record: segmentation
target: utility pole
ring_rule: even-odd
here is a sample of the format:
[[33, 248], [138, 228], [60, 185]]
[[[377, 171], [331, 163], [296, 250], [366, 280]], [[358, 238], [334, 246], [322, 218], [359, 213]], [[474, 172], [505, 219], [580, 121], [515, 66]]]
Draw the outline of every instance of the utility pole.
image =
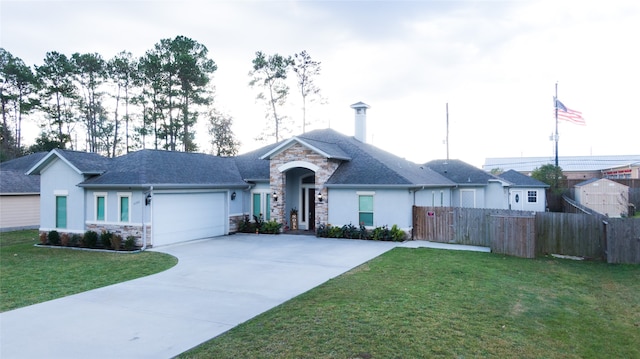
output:
[[446, 159], [448, 162], [449, 158], [449, 118], [448, 103], [446, 103], [446, 137], [445, 141], [446, 145]]

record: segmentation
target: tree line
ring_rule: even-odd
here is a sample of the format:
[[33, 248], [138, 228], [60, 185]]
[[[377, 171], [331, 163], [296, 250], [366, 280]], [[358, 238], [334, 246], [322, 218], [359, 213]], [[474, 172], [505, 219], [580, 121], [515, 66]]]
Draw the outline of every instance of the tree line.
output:
[[[195, 126], [201, 118], [205, 118], [209, 129], [209, 139], [215, 155], [230, 156], [237, 154], [239, 143], [232, 131], [233, 117], [217, 110], [213, 104], [214, 92], [212, 76], [217, 69], [205, 46], [185, 36], [178, 36], [172, 39], [162, 39], [138, 59], [125, 50], [107, 60], [97, 53], [75, 53], [70, 56], [54, 51], [47, 53], [41, 65], [29, 66], [6, 50], [0, 47], [0, 102], [2, 117], [0, 133], [1, 149], [0, 160], [7, 160], [24, 154], [58, 148], [94, 152], [110, 157], [144, 148], [192, 152], [199, 150], [195, 140]], [[291, 68], [296, 74], [303, 104], [302, 127], [305, 123], [306, 100], [319, 98], [319, 90], [312, 81], [320, 72], [320, 63], [312, 60], [306, 51], [287, 57], [276, 54], [268, 56], [258, 51], [252, 65], [250, 86], [259, 89], [258, 98], [265, 101], [267, 123], [260, 139], [278, 141], [282, 133], [290, 128], [278, 111], [285, 103], [290, 90], [285, 81]], [[22, 125], [25, 120], [36, 121], [42, 130], [33, 145], [27, 148], [22, 143]]]

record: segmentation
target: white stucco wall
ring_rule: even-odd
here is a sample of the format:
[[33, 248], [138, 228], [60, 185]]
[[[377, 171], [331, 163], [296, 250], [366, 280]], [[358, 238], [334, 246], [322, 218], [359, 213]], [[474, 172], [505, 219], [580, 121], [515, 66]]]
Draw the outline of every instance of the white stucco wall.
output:
[[374, 227], [386, 225], [390, 227], [395, 224], [407, 231], [412, 225], [412, 214], [413, 194], [407, 189], [369, 189], [363, 190], [330, 188], [328, 192], [329, 194], [328, 204], [329, 208], [329, 224], [336, 226], [342, 226], [350, 223], [356, 226], [359, 226], [358, 199], [359, 193], [367, 194], [372, 193], [374, 197]]
[[[54, 159], [48, 166], [41, 171], [40, 219], [41, 217], [40, 230], [42, 231], [59, 230], [67, 232], [72, 232], [83, 233], [85, 228], [84, 224], [85, 202], [84, 190], [76, 185], [84, 180], [83, 176], [75, 171], [65, 163], [58, 159]], [[67, 197], [67, 228], [55, 228], [56, 205], [55, 200], [56, 194], [65, 194]]]

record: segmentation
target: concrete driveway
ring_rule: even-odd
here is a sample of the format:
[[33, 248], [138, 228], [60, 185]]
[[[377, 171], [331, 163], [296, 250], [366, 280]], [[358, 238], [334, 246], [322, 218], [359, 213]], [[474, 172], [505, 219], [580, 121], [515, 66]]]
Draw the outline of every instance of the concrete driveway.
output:
[[395, 247], [395, 243], [319, 238], [308, 236], [280, 235], [245, 235], [238, 234], [154, 249], [178, 257], [180, 262], [174, 268], [158, 274], [27, 307], [0, 314], [0, 357], [4, 359], [17, 358], [170, 358], [222, 333], [239, 324]]

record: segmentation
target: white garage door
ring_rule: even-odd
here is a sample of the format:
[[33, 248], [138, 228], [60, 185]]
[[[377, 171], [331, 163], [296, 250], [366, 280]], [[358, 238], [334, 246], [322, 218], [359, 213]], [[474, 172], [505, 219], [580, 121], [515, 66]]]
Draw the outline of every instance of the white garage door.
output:
[[157, 193], [153, 195], [153, 224], [152, 233], [154, 246], [163, 245], [216, 236], [224, 235], [228, 217], [226, 213], [225, 193], [195, 193], [167, 194]]

